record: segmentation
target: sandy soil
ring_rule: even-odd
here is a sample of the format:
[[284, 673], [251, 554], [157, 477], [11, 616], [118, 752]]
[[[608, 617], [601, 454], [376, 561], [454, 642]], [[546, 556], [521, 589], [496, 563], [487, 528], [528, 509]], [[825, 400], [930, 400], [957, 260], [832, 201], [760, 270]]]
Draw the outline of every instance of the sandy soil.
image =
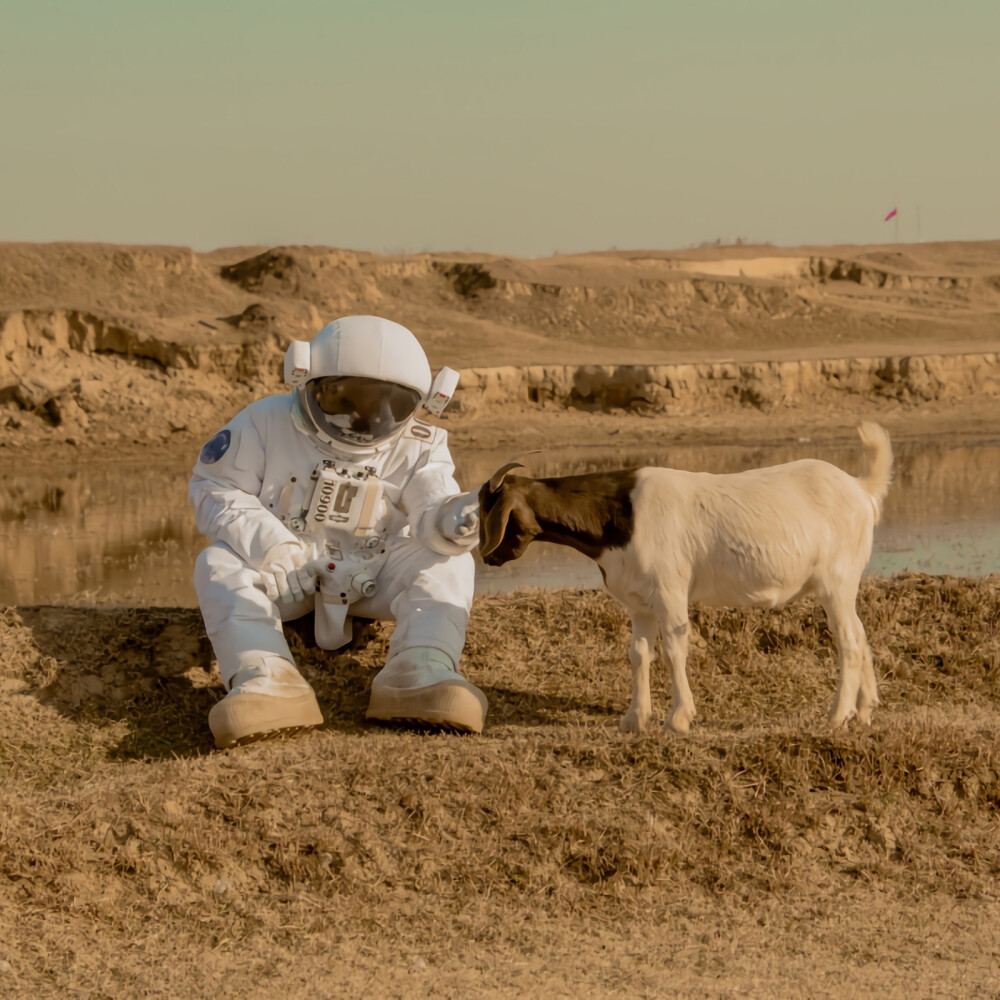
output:
[[[492, 714], [482, 738], [458, 739], [365, 725], [366, 687], [384, 655], [388, 626], [373, 626], [348, 653], [332, 658], [317, 653], [306, 625], [293, 631], [294, 649], [319, 694], [327, 724], [313, 733], [224, 753], [213, 752], [204, 716], [221, 691], [201, 619], [189, 608], [0, 608], [0, 995], [7, 997], [717, 997], [918, 998], [999, 995], [1000, 581], [903, 577], [865, 584], [860, 607], [880, 671], [884, 704], [872, 729], [827, 733], [821, 721], [834, 684], [829, 635], [814, 604], [772, 614], [698, 611], [691, 676], [700, 719], [690, 740], [620, 736], [615, 725], [627, 701], [626, 618], [602, 593], [528, 591], [476, 600], [465, 669], [489, 694]], [[1000, 349], [1000, 243], [870, 247], [712, 247], [676, 253], [630, 251], [524, 261], [473, 254], [384, 257], [327, 248], [232, 248], [201, 255], [184, 248], [0, 244], [0, 471], [43, 464], [187, 455], [246, 401], [277, 390], [282, 349], [337, 315], [373, 311], [409, 324], [426, 346], [433, 366], [636, 365], [859, 357], [976, 356], [968, 377], [896, 392], [891, 385], [791, 397], [738, 393], [682, 409], [659, 398], [609, 409], [550, 400], [501, 400], [443, 417], [456, 448], [519, 455], [534, 448], [846, 439], [860, 417], [880, 419], [895, 437], [998, 438], [1000, 402], [988, 356]], [[653, 692], [662, 719], [668, 692], [661, 670]]]
[[[384, 257], [325, 248], [238, 248], [201, 255], [185, 248], [58, 244], [0, 244], [0, 444], [16, 453], [15, 461], [74, 452], [195, 449], [229, 415], [255, 397], [278, 390], [282, 353], [290, 338], [308, 339], [329, 318], [354, 312], [377, 312], [409, 325], [424, 344], [432, 364], [468, 369], [540, 365], [641, 365], [799, 358], [899, 357], [994, 352], [1000, 348], [1000, 243], [824, 248], [722, 247], [675, 253], [608, 253], [524, 261], [469, 254]], [[957, 389], [947, 372], [916, 396], [860, 387], [829, 397], [776, 402], [751, 391], [735, 401], [710, 400], [677, 418], [669, 406], [639, 400], [609, 413], [600, 426], [639, 439], [651, 433], [792, 436], [802, 423], [843, 428], [869, 410], [897, 431], [924, 434], [930, 429], [983, 433], [994, 427], [1000, 390], [995, 357], [990, 371]], [[548, 434], [557, 446], [589, 428], [579, 404], [547, 406], [519, 398], [448, 420], [455, 434], [506, 441], [516, 426], [534, 443]]]

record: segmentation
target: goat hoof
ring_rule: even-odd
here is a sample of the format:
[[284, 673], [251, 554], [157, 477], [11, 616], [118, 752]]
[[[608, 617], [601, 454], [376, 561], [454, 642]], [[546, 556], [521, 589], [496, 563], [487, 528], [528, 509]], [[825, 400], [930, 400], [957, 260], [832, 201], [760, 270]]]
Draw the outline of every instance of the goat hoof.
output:
[[832, 729], [837, 729], [845, 726], [858, 713], [852, 708], [850, 711], [832, 713], [829, 719], [829, 723]]
[[641, 732], [644, 724], [637, 712], [630, 710], [621, 719], [619, 725], [619, 731], [623, 733], [637, 733]]
[[669, 717], [664, 726], [664, 731], [678, 735], [686, 735], [690, 732], [691, 720], [686, 714], [680, 713], [675, 713]]

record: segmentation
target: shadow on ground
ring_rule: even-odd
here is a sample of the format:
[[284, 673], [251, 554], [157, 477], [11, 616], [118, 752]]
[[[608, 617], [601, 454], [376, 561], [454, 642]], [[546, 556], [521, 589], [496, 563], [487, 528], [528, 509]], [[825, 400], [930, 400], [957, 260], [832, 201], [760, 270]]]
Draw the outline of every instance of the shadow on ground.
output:
[[[215, 750], [207, 722], [208, 711], [225, 693], [199, 611], [187, 608], [113, 608], [33, 606], [5, 611], [8, 631], [4, 656], [17, 659], [23, 682], [39, 702], [75, 722], [99, 728], [119, 723], [123, 734], [109, 746], [109, 756], [123, 761], [198, 756]], [[364, 720], [372, 678], [385, 661], [392, 624], [363, 620], [356, 621], [354, 639], [342, 650], [331, 652], [316, 647], [311, 616], [286, 624], [285, 631], [296, 662], [317, 693], [328, 730], [358, 734], [373, 725]], [[612, 706], [581, 697], [543, 693], [478, 679], [491, 704], [487, 725], [539, 726], [581, 715], [613, 716]], [[475, 681], [478, 671], [474, 662], [469, 672]]]
[[[28, 661], [21, 673], [40, 702], [76, 722], [94, 725], [124, 723], [128, 730], [111, 752], [122, 760], [193, 756], [212, 751], [214, 746], [207, 724], [207, 712], [225, 694], [199, 611], [185, 608], [77, 608], [37, 606], [10, 610], [22, 630], [21, 659]], [[380, 646], [377, 624], [361, 625], [349, 647], [332, 654], [316, 648], [310, 618], [285, 625], [290, 646], [305, 675], [315, 687], [329, 728], [356, 731], [363, 723], [371, 670], [367, 664]]]

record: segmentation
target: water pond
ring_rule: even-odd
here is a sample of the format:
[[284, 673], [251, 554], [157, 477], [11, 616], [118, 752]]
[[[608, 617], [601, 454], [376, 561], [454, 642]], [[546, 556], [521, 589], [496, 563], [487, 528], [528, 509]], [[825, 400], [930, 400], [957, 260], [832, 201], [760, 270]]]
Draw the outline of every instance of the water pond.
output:
[[[191, 575], [192, 562], [205, 541], [194, 529], [186, 492], [190, 461], [153, 465], [111, 463], [65, 466], [42, 471], [4, 467], [0, 488], [0, 604], [121, 604], [141, 606], [195, 606]], [[867, 572], [885, 576], [904, 570], [977, 576], [1000, 571], [1000, 440], [961, 445], [896, 442], [896, 474]], [[525, 458], [533, 475], [562, 475], [647, 464], [725, 472], [808, 457], [822, 457], [856, 473], [860, 458], [857, 446], [833, 447], [804, 440], [796, 445], [776, 447], [680, 446], [656, 450], [579, 448]], [[593, 563], [570, 549], [541, 543], [531, 546], [522, 559], [497, 569], [478, 565], [477, 589], [484, 592], [527, 587], [600, 587], [600, 575]], [[456, 454], [459, 482], [471, 485], [482, 481], [512, 456], [483, 451]]]

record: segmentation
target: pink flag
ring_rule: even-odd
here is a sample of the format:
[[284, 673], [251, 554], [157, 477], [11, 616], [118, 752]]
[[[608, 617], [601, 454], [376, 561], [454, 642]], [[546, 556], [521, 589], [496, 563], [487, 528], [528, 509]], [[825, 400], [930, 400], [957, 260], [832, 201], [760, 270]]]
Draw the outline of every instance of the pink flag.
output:
[[897, 215], [897, 210], [898, 209], [894, 208], [884, 217], [884, 221], [888, 221]]

